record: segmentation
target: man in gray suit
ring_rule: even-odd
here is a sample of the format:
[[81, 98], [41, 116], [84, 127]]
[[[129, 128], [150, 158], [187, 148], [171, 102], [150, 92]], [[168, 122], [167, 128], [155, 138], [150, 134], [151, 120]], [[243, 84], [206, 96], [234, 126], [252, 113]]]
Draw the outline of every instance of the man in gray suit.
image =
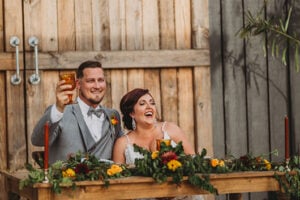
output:
[[106, 83], [103, 69], [100, 62], [95, 61], [86, 61], [79, 66], [77, 72], [76, 88], [78, 89], [77, 104], [68, 104], [68, 94], [75, 94], [75, 90], [68, 91], [72, 86], [64, 81], [59, 81], [56, 88], [56, 104], [49, 106], [42, 117], [34, 128], [31, 138], [32, 144], [38, 146], [44, 146], [44, 126], [47, 121], [49, 124], [49, 163], [51, 164], [58, 160], [66, 160], [68, 155], [79, 151], [84, 152], [88, 152], [94, 155], [100, 159], [106, 159], [110, 160], [112, 155], [112, 150], [115, 140], [122, 135], [120, 116], [117, 110], [106, 108], [100, 105], [106, 91]]

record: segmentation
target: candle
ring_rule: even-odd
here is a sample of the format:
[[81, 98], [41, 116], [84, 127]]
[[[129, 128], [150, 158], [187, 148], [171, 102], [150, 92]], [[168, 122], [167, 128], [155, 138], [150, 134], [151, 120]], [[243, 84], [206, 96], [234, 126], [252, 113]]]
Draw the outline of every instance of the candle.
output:
[[285, 158], [286, 160], [289, 159], [289, 121], [287, 116], [285, 116]]
[[44, 169], [48, 169], [49, 153], [49, 124], [47, 121], [44, 126]]

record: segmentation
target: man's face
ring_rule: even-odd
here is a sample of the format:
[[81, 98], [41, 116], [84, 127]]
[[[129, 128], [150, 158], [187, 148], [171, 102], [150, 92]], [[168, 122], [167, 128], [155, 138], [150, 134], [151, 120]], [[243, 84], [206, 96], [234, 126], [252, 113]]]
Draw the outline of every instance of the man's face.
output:
[[84, 102], [90, 106], [96, 107], [102, 100], [105, 94], [106, 90], [106, 83], [103, 69], [99, 68], [87, 68], [83, 70], [83, 77], [78, 79], [77, 83], [77, 87], [79, 90], [79, 96]]

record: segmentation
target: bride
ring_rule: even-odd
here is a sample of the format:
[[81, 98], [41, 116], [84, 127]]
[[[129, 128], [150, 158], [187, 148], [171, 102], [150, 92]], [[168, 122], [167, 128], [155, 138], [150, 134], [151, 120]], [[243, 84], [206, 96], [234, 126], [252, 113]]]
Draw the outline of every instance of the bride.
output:
[[[176, 146], [177, 143], [181, 141], [186, 154], [195, 154], [195, 152], [181, 128], [174, 123], [168, 122], [162, 122], [158, 121], [158, 115], [154, 99], [148, 89], [144, 89], [136, 88], [123, 96], [120, 103], [120, 107], [122, 115], [122, 119], [127, 132], [125, 135], [117, 139], [114, 146], [113, 153], [113, 159], [114, 163], [133, 165], [136, 158], [141, 158], [144, 156], [139, 153], [134, 151], [133, 144], [135, 144], [150, 151], [156, 151], [156, 139], [171, 139], [171, 146]], [[174, 199], [203, 199], [198, 194], [197, 196], [182, 197], [178, 197]]]

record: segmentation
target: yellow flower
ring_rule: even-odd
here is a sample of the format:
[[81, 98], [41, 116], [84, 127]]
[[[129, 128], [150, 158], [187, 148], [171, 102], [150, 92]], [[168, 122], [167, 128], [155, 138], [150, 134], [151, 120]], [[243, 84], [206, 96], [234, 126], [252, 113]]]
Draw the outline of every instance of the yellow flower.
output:
[[169, 170], [175, 171], [177, 168], [182, 166], [182, 164], [177, 160], [172, 160], [168, 162], [167, 165]]
[[123, 171], [122, 167], [118, 166], [120, 165], [113, 164], [107, 171], [107, 174], [110, 176], [112, 176]]
[[154, 151], [153, 153], [152, 151], [151, 157], [152, 159], [156, 159], [158, 156], [159, 155], [159, 151]]
[[219, 161], [219, 166], [222, 167], [224, 167], [225, 166], [225, 162], [222, 160]]
[[70, 168], [66, 169], [66, 170], [62, 172], [63, 177], [75, 177], [75, 173], [76, 174], [74, 170]]
[[219, 160], [217, 159], [211, 159], [211, 166], [214, 167], [218, 166], [219, 164]]
[[264, 162], [267, 170], [270, 170], [272, 166], [270, 162], [268, 160], [264, 159]]

